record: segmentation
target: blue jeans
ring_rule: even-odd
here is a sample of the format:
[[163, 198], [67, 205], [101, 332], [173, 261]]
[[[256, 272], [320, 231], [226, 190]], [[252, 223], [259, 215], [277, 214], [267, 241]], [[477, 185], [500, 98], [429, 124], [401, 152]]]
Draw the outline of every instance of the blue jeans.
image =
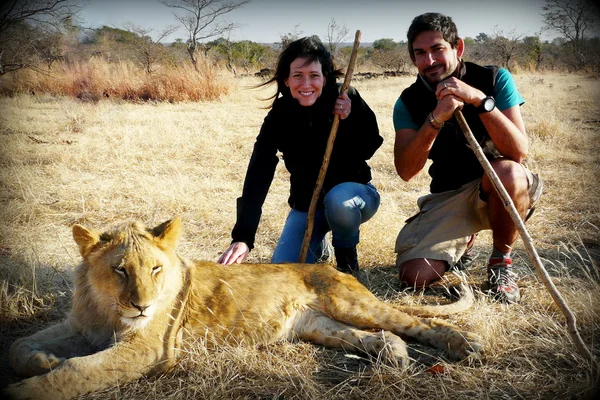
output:
[[[332, 231], [332, 243], [334, 247], [345, 248], [356, 246], [359, 242], [359, 230], [360, 224], [369, 220], [376, 212], [380, 204], [380, 195], [372, 184], [363, 184], [352, 182], [346, 182], [337, 185], [330, 190], [324, 198], [324, 209], [316, 210], [312, 235], [306, 260], [307, 263], [315, 263], [322, 253], [324, 239], [327, 232]], [[288, 215], [281, 235], [272, 257], [271, 263], [298, 262], [301, 248], [306, 229], [308, 212], [303, 212], [292, 209]]]

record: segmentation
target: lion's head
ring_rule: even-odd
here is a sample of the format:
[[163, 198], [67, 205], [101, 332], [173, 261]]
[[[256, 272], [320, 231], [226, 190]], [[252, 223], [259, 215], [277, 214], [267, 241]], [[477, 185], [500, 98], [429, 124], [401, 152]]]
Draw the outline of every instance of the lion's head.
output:
[[129, 223], [103, 233], [88, 229], [80, 225], [73, 225], [73, 235], [84, 261], [75, 273], [75, 290], [73, 304], [73, 312], [78, 313], [77, 318], [95, 318], [100, 320], [90, 320], [88, 326], [107, 326], [118, 332], [124, 330], [134, 330], [142, 328], [160, 311], [170, 306], [181, 288], [182, 282], [181, 264], [175, 252], [175, 247], [180, 233], [181, 223], [179, 218], [174, 218], [152, 229], [147, 228], [140, 222]]

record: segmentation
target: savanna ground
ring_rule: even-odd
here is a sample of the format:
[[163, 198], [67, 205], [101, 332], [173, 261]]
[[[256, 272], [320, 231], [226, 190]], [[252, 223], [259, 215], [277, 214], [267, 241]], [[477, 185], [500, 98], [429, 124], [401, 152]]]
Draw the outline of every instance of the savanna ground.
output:
[[[22, 95], [0, 98], [0, 221], [0, 387], [16, 380], [6, 362], [9, 343], [65, 316], [71, 299], [70, 273], [80, 258], [69, 228], [75, 223], [98, 229], [136, 218], [155, 225], [178, 214], [184, 218], [184, 232], [178, 251], [191, 258], [216, 260], [229, 243], [235, 216], [235, 198], [239, 195], [253, 143], [266, 112], [264, 99], [273, 93], [273, 88], [248, 89], [260, 81], [247, 77], [235, 81], [228, 94], [218, 101], [138, 104], [109, 100], [92, 103], [61, 97]], [[492, 303], [478, 290], [485, 279], [485, 265], [491, 244], [489, 232], [477, 237], [478, 258], [466, 275], [478, 295], [474, 309], [448, 320], [481, 335], [486, 346], [485, 358], [471, 362], [453, 362], [431, 348], [409, 342], [413, 364], [403, 371], [365, 357], [303, 343], [283, 343], [265, 347], [234, 346], [208, 350], [200, 345], [190, 351], [171, 373], [84, 396], [88, 399], [119, 398], [145, 398], [376, 399], [471, 398], [510, 399], [587, 398], [595, 385], [589, 366], [578, 353], [565, 328], [565, 319], [536, 275], [519, 239], [513, 256], [521, 272], [522, 303], [510, 306]], [[514, 77], [527, 102], [522, 109], [531, 141], [530, 166], [545, 178], [546, 191], [527, 228], [546, 267], [577, 318], [580, 334], [597, 359], [600, 355], [600, 195], [599, 186], [600, 80], [583, 75], [561, 74], [519, 74]], [[359, 259], [364, 272], [360, 279], [385, 302], [418, 304], [441, 301], [438, 291], [401, 291], [394, 266], [394, 241], [404, 221], [416, 211], [416, 199], [427, 192], [429, 180], [424, 172], [407, 184], [396, 175], [393, 164], [392, 106], [403, 88], [413, 82], [413, 76], [353, 81], [377, 115], [385, 142], [370, 162], [382, 202], [379, 213], [362, 227]], [[248, 262], [268, 262], [287, 213], [287, 174], [281, 162], [265, 205], [255, 250], [251, 252]]]

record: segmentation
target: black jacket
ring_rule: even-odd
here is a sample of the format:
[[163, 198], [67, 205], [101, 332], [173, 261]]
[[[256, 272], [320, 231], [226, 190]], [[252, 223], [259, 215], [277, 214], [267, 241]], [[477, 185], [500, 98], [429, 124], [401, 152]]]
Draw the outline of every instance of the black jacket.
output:
[[[301, 211], [308, 211], [333, 121], [333, 109], [338, 93], [336, 89], [324, 94], [310, 107], [300, 106], [296, 99], [286, 96], [278, 98], [265, 118], [259, 134], [256, 140], [245, 178], [242, 196], [237, 199], [237, 221], [232, 232], [233, 242], [244, 242], [253, 249], [255, 235], [261, 215], [261, 210], [273, 178], [276, 166], [279, 160], [277, 153], [281, 151], [286, 168], [290, 174], [290, 195], [288, 201], [291, 208]], [[352, 88], [347, 93], [351, 101], [351, 112], [348, 118], [340, 121], [319, 204], [321, 208], [324, 195], [335, 185], [344, 182], [368, 183], [371, 179], [370, 168], [366, 162], [382, 144], [383, 139], [380, 135], [375, 115], [356, 90]]]
[[[433, 162], [428, 172], [432, 178], [430, 189], [431, 193], [434, 193], [457, 189], [466, 183], [482, 177], [484, 172], [473, 151], [469, 148], [465, 137], [454, 117], [447, 121], [438, 134], [428, 156]], [[425, 123], [427, 115], [437, 106], [437, 99], [434, 92], [418, 76], [416, 82], [402, 92], [401, 98], [415, 123], [420, 124]], [[483, 67], [466, 61], [461, 67], [458, 78], [466, 83], [482, 91], [488, 96], [493, 94], [498, 67]], [[489, 136], [475, 109], [472, 105], [465, 105], [462, 110], [464, 117], [475, 137], [482, 145], [489, 140]]]

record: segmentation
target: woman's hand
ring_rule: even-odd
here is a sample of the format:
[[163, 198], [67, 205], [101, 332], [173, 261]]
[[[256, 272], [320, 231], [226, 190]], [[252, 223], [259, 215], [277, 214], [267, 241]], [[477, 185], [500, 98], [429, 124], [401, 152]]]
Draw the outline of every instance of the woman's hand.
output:
[[235, 263], [241, 264], [247, 256], [250, 250], [247, 244], [243, 242], [233, 242], [228, 248], [219, 258], [217, 262], [221, 264], [228, 265]]
[[340, 119], [342, 120], [346, 118], [350, 115], [351, 109], [351, 101], [346, 93], [342, 93], [336, 100], [333, 113], [339, 115]]

